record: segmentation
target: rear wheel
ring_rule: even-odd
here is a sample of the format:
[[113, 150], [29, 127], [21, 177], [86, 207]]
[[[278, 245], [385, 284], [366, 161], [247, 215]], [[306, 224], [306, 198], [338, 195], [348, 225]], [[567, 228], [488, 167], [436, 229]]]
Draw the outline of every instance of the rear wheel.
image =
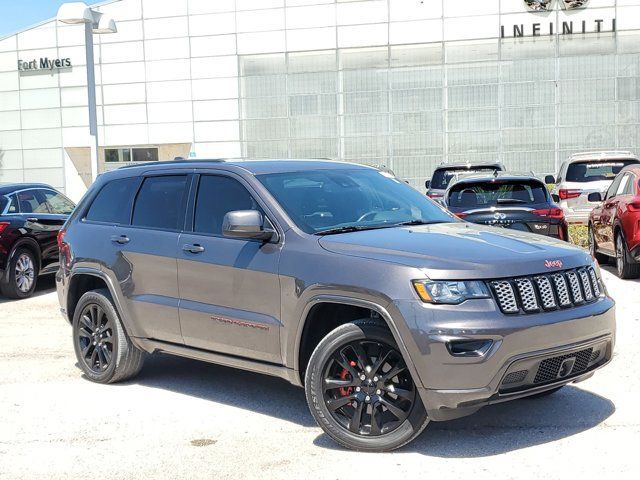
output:
[[623, 279], [628, 279], [637, 278], [640, 274], [640, 264], [633, 261], [629, 252], [622, 234], [619, 231], [616, 237], [616, 268], [618, 276]]
[[25, 248], [18, 248], [9, 262], [8, 269], [4, 277], [0, 283], [0, 292], [6, 297], [16, 299], [29, 298], [35, 290], [38, 273], [38, 265], [34, 254], [29, 250]]
[[602, 265], [606, 265], [609, 261], [609, 257], [603, 254], [597, 252], [598, 248], [594, 233], [592, 224], [589, 224], [588, 229], [588, 236], [589, 250], [591, 255], [598, 263]]
[[75, 310], [73, 322], [73, 334], [74, 348], [79, 367], [91, 381], [102, 383], [113, 383], [128, 379], [138, 374], [142, 367], [144, 359], [144, 353], [133, 344], [123, 328], [117, 312], [113, 304], [108, 290], [101, 289], [85, 293], [78, 302]]
[[312, 414], [322, 429], [339, 444], [351, 449], [365, 451], [388, 451], [401, 447], [415, 438], [425, 428], [429, 421], [415, 384], [391, 334], [386, 327], [370, 320], [360, 320], [340, 326], [328, 334], [320, 343], [312, 354], [307, 370], [305, 382], [306, 397]]

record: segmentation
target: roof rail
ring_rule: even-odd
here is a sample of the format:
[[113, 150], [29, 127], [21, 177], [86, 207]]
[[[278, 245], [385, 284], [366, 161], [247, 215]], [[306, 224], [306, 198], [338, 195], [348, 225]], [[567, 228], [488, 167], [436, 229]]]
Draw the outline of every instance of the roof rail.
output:
[[588, 157], [595, 157], [618, 156], [630, 156], [635, 157], [632, 151], [624, 150], [611, 150], [609, 151], [593, 151], [581, 152], [575, 153], [570, 155], [569, 158]]

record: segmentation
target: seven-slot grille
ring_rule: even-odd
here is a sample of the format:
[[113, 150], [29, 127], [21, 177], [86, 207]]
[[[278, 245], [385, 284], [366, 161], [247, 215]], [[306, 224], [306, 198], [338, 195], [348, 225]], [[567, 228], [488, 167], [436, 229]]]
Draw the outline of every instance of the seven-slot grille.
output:
[[489, 283], [495, 295], [502, 312], [507, 314], [530, 313], [571, 307], [594, 301], [600, 296], [601, 288], [593, 266], [592, 266], [550, 274], [516, 278], [511, 280], [497, 280]]

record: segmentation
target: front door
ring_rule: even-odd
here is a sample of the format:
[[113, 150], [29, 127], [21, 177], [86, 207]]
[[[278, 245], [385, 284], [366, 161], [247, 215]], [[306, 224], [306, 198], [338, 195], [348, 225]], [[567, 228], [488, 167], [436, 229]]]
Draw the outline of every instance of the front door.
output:
[[206, 350], [276, 363], [281, 363], [280, 346], [280, 285], [277, 271], [281, 248], [281, 244], [230, 238], [222, 236], [222, 223], [226, 212], [238, 210], [263, 210], [245, 185], [239, 179], [224, 175], [201, 175], [192, 204], [192, 223], [180, 237], [178, 255], [178, 272], [180, 291], [180, 321], [185, 344]]

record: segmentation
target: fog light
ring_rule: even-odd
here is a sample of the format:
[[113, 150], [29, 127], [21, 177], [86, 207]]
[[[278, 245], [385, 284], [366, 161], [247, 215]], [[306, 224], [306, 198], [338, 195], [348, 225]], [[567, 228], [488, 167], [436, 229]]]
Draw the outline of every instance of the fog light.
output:
[[447, 345], [448, 350], [451, 355], [459, 357], [480, 357], [486, 355], [493, 344], [493, 340], [458, 340], [448, 342]]

